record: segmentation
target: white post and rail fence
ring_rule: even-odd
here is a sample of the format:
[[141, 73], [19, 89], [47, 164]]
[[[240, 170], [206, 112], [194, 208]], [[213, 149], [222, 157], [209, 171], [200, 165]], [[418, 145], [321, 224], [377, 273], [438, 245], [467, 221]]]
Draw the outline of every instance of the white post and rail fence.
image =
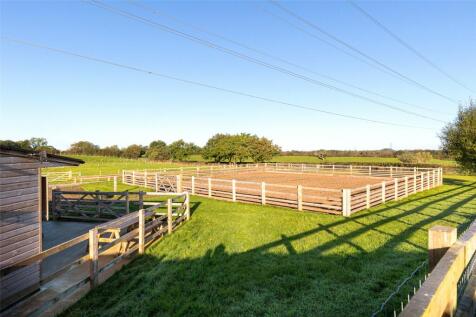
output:
[[222, 172], [266, 169], [272, 172], [288, 172], [297, 168], [301, 172], [307, 173], [311, 171], [323, 173], [326, 169], [336, 174], [344, 174], [342, 166], [335, 165], [329, 166], [325, 165], [311, 166], [304, 165], [294, 166], [290, 164], [283, 167], [277, 164], [255, 165], [241, 167], [233, 166], [216, 168], [213, 174], [209, 174], [202, 166], [199, 171], [192, 168], [184, 169], [182, 174], [175, 174], [162, 171], [123, 171], [123, 183], [130, 185], [136, 185], [166, 192], [188, 190], [193, 195], [197, 195], [236, 202], [243, 202], [292, 208], [300, 210], [314, 211], [337, 214], [348, 216], [356, 212], [394, 200], [398, 200], [413, 194], [442, 185], [443, 179], [442, 169], [425, 169], [396, 167], [392, 168], [384, 167], [345, 167], [348, 176], [350, 172], [354, 176], [371, 174], [376, 177], [387, 178], [391, 174], [394, 178], [358, 188], [340, 189], [321, 188], [298, 185], [296, 186], [290, 185], [219, 178]]

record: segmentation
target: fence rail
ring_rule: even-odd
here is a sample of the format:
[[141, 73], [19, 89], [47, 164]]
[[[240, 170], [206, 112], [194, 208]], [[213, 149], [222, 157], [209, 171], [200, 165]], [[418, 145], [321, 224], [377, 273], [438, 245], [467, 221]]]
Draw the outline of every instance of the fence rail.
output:
[[[170, 234], [183, 222], [190, 219], [190, 197], [187, 192], [177, 193], [158, 193], [152, 192], [145, 195], [166, 197], [167, 201], [157, 202], [149, 202], [148, 207], [96, 226], [87, 233], [55, 246], [19, 262], [10, 264], [0, 270], [1, 275], [15, 274], [16, 270], [37, 262], [76, 246], [81, 243], [88, 242], [88, 251], [76, 259], [47, 276], [42, 276], [39, 284], [44, 285], [80, 265], [89, 265], [89, 274], [82, 276], [75, 276], [75, 283], [67, 287], [62, 293], [56, 294], [50, 300], [39, 303], [35, 301], [36, 308], [34, 313], [40, 315], [53, 305], [87, 284], [92, 288], [99, 284], [99, 276], [114, 267], [122, 260], [136, 253], [140, 254], [144, 253], [145, 248], [162, 236]], [[100, 258], [106, 260], [99, 263]], [[86, 269], [80, 272], [87, 272]]]
[[[451, 240], [449, 231], [438, 240], [434, 239], [434, 241], [428, 240], [435, 245], [434, 255], [444, 254], [433, 269], [428, 278], [422, 286], [409, 302], [403, 310], [400, 316], [405, 317], [428, 316], [452, 316], [455, 314], [459, 299], [468, 279], [467, 272], [474, 268], [474, 259], [476, 251], [476, 221], [473, 221], [467, 230], [461, 234], [460, 238], [450, 245], [448, 250], [437, 244], [447, 243]], [[456, 236], [456, 228], [449, 228], [453, 229]], [[474, 301], [474, 292], [472, 295]]]
[[[433, 188], [442, 184], [442, 168], [433, 168], [384, 167], [337, 165], [285, 164], [251, 164], [222, 166], [192, 167], [157, 171], [153, 170], [125, 170], [121, 173], [124, 184], [153, 188], [157, 191], [165, 192], [187, 190], [193, 195], [199, 195], [213, 198], [266, 205], [278, 206], [310, 211], [338, 214], [349, 216], [353, 213], [379, 205], [391, 200], [397, 200], [407, 197], [412, 194]], [[364, 176], [385, 179], [377, 184], [353, 189], [335, 189], [286, 185], [282, 184], [224, 179], [230, 176], [230, 172], [244, 173], [248, 171], [252, 172], [293, 173], [310, 173], [314, 174]], [[221, 178], [221, 173], [228, 173]]]

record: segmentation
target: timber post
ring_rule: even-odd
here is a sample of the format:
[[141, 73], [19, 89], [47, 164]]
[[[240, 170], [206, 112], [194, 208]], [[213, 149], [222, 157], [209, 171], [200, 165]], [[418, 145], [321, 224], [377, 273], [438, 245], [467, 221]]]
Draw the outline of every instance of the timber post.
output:
[[144, 254], [145, 246], [145, 213], [144, 209], [140, 209], [139, 212], [139, 254]]
[[89, 281], [91, 289], [98, 285], [98, 271], [99, 267], [98, 254], [98, 231], [97, 227], [92, 228], [94, 229], [89, 230]]
[[172, 199], [167, 199], [167, 217], [168, 233], [171, 234], [173, 229], [172, 208]]

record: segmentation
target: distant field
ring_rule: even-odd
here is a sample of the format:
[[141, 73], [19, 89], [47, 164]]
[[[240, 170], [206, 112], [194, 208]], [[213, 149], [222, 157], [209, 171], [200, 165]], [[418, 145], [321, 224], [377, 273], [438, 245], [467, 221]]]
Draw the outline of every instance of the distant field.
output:
[[[322, 160], [317, 157], [313, 156], [308, 156], [302, 155], [298, 156], [284, 155], [274, 156], [271, 162], [288, 163], [354, 163], [368, 164], [377, 163], [402, 163], [398, 158], [390, 157], [327, 157], [326, 159]], [[456, 167], [456, 162], [451, 160], [442, 160], [434, 159], [429, 162], [429, 164], [438, 164], [442, 166], [451, 167]], [[189, 161], [203, 162], [205, 161], [201, 155], [193, 155], [189, 157]]]
[[[119, 174], [124, 169], [143, 169], [166, 168], [183, 166], [195, 162], [205, 162], [201, 155], [193, 155], [189, 158], [189, 162], [180, 163], [151, 161], [144, 159], [130, 159], [114, 157], [75, 155], [68, 156], [81, 159], [87, 162], [77, 167], [61, 167], [44, 169], [47, 171], [66, 171], [81, 172], [82, 176], [93, 175], [106, 175]], [[397, 158], [361, 157], [329, 157], [322, 161], [316, 157], [310, 156], [275, 156], [271, 162], [288, 163], [358, 163], [364, 164], [383, 163], [401, 163]], [[433, 159], [430, 164], [439, 164], [443, 166], [450, 167], [456, 166], [455, 161]]]
[[130, 159], [113, 157], [78, 155], [67, 155], [70, 157], [81, 159], [86, 162], [77, 167], [61, 167], [44, 169], [47, 171], [66, 171], [81, 172], [82, 176], [91, 175], [106, 175], [119, 174], [124, 169], [144, 169], [165, 168], [176, 167], [186, 165], [183, 163], [161, 162], [151, 161], [143, 159]]

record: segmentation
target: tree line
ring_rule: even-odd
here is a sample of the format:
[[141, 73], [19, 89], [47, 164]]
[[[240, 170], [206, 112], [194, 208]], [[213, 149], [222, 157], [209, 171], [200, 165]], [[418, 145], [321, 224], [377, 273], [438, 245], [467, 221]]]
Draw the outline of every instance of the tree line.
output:
[[[186, 142], [181, 139], [168, 144], [161, 140], [156, 140], [152, 142], [147, 146], [138, 144], [134, 144], [121, 148], [117, 145], [102, 147], [89, 141], [79, 141], [71, 144], [69, 148], [61, 153], [65, 154], [82, 155], [97, 155], [135, 159], [143, 157], [152, 160], [166, 161], [170, 160], [175, 161], [184, 161], [189, 160], [191, 155], [201, 155], [206, 159], [215, 162], [242, 162], [246, 161], [261, 162], [269, 160], [275, 155], [280, 154], [280, 148], [267, 138], [249, 134], [243, 133], [239, 134], [217, 134], [210, 138], [203, 148], [191, 142]], [[42, 138], [33, 138], [29, 140], [17, 141], [6, 140], [0, 141], [1, 146], [16, 149], [44, 151], [57, 154], [61, 152], [52, 146], [48, 145], [47, 139]]]

